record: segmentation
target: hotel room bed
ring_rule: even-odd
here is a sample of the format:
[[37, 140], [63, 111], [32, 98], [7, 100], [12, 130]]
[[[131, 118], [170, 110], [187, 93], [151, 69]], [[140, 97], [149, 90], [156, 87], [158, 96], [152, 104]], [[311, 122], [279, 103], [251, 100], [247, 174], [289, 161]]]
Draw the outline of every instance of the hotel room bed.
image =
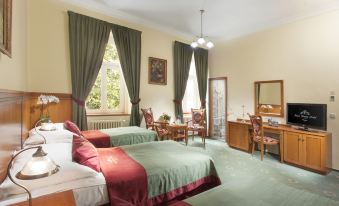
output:
[[[33, 197], [40, 196], [46, 194], [68, 190], [73, 190], [73, 192], [77, 205], [101, 205], [107, 203], [110, 198], [112, 205], [118, 205], [117, 202], [123, 202], [132, 205], [155, 205], [170, 201], [177, 198], [203, 191], [221, 184], [214, 166], [213, 160], [209, 156], [204, 154], [197, 148], [190, 148], [173, 141], [163, 141], [161, 142], [153, 142], [110, 148], [97, 148], [100, 157], [101, 173], [96, 172], [88, 167], [72, 162], [71, 152], [72, 144], [68, 143], [58, 143], [42, 145], [44, 149], [50, 156], [61, 168], [59, 172], [51, 176], [33, 181], [29, 184], [25, 183], [33, 193]], [[24, 200], [27, 196], [22, 194], [24, 192], [7, 180], [0, 187], [0, 194], [7, 194], [6, 197], [0, 197], [0, 205], [12, 203]], [[13, 175], [23, 164], [24, 160], [18, 160], [14, 165]], [[26, 152], [22, 153], [25, 159], [31, 155], [31, 154]], [[68, 180], [64, 182], [62, 178], [67, 175]], [[69, 169], [76, 167], [76, 172]], [[85, 174], [77, 170], [84, 170]], [[68, 173], [77, 173], [72, 175]]]
[[[38, 132], [45, 137], [47, 144], [54, 143], [71, 143], [72, 141], [73, 135], [77, 134], [83, 136], [92, 143], [95, 147], [100, 148], [105, 148], [119, 146], [137, 144], [145, 142], [157, 141], [158, 139], [157, 133], [154, 131], [148, 130], [144, 128], [132, 126], [133, 127], [124, 127], [107, 129], [97, 130], [79, 131], [78, 133], [75, 131], [70, 131], [64, 128], [64, 123], [54, 123], [56, 130], [50, 131], [42, 131], [38, 130]], [[24, 146], [31, 145], [43, 144], [43, 139], [34, 129], [29, 132], [29, 138], [24, 142]]]
[[94, 130], [82, 131], [81, 134], [95, 146], [98, 148], [103, 148], [127, 145], [137, 144], [145, 142], [157, 141], [158, 137], [156, 132], [140, 127], [132, 126], [130, 127], [123, 127], [106, 129], [98, 130]]

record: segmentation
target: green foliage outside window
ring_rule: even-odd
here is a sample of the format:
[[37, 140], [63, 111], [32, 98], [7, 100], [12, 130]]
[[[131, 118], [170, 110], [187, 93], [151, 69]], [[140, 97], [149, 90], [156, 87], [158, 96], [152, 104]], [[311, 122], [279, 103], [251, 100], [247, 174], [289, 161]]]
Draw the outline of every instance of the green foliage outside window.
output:
[[120, 103], [120, 74], [118, 71], [111, 69], [107, 69], [107, 105], [108, 109], [116, 109], [119, 107]]
[[[121, 100], [120, 99], [120, 90], [121, 92], [120, 83], [121, 76], [120, 72], [111, 68], [106, 68], [108, 69], [104, 71], [100, 71], [95, 83], [87, 99], [86, 104], [87, 108], [91, 110], [98, 110], [102, 109], [103, 104], [101, 104], [101, 95], [107, 95], [106, 102], [106, 106], [108, 110], [118, 109], [120, 105]], [[111, 44], [107, 44], [103, 62], [107, 62], [118, 63], [119, 61], [118, 54], [115, 45]], [[107, 94], [101, 94], [101, 87], [106, 81]], [[102, 72], [106, 72], [106, 80], [102, 79]]]
[[87, 99], [86, 104], [87, 108], [93, 110], [97, 110], [101, 108], [101, 72], [99, 72], [98, 76], [92, 89]]
[[119, 60], [119, 59], [116, 47], [112, 44], [107, 44], [106, 49], [104, 56], [104, 57], [103, 61], [106, 62], [118, 62]]

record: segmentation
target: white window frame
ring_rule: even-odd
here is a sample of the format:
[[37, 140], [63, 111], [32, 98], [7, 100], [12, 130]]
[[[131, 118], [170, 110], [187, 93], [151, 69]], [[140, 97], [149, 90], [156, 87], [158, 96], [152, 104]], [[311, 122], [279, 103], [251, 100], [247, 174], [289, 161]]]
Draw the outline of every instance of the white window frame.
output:
[[[128, 101], [128, 94], [125, 82], [121, 68], [121, 66], [119, 62], [103, 62], [99, 72], [101, 73], [101, 88], [100, 86], [101, 92], [100, 100], [101, 102], [101, 108], [99, 109], [90, 109], [86, 107], [86, 112], [89, 114], [126, 114], [127, 109], [129, 104]], [[108, 108], [107, 99], [107, 69], [113, 69], [114, 71], [118, 71], [120, 75], [120, 103], [118, 108], [116, 109], [110, 109]], [[112, 34], [110, 34], [109, 44], [114, 44], [114, 40], [113, 39]]]

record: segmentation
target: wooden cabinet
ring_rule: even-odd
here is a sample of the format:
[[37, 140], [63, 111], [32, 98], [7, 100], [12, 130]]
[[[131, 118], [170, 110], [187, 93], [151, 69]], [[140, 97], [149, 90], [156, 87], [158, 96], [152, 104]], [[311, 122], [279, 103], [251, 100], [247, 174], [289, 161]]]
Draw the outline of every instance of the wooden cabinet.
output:
[[285, 132], [284, 137], [284, 161], [290, 163], [310, 169], [318, 171], [322, 173], [327, 173], [331, 165], [328, 164], [327, 158], [330, 159], [329, 154], [330, 148], [329, 142], [331, 138], [330, 135], [326, 135], [325, 133], [318, 133], [318, 135], [313, 134], [294, 132]]
[[[295, 129], [287, 125], [279, 125], [279, 127], [272, 127], [264, 124], [264, 131], [270, 133], [274, 132], [280, 134], [281, 148], [281, 155], [284, 162], [307, 169], [325, 174], [329, 172], [332, 166], [331, 161], [332, 163], [332, 138], [331, 133], [312, 131], [303, 131]], [[228, 121], [228, 131], [227, 142], [230, 147], [242, 150], [250, 153], [250, 133], [251, 125], [249, 122], [233, 121]]]
[[230, 147], [236, 148], [248, 152], [250, 147], [250, 143], [249, 139], [250, 135], [249, 133], [249, 129], [248, 125], [235, 122], [229, 122], [228, 127], [228, 143]]
[[289, 132], [285, 132], [284, 137], [284, 148], [284, 161], [296, 164], [299, 164], [301, 160], [300, 155], [301, 157], [302, 152], [302, 148], [300, 142], [300, 140], [302, 136], [298, 133]]

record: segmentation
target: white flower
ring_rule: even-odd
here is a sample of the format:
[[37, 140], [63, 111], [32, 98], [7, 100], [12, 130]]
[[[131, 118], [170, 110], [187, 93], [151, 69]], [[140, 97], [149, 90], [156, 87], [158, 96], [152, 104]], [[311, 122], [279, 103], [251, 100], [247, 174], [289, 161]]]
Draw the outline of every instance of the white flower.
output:
[[42, 104], [47, 105], [49, 103], [59, 103], [59, 98], [55, 96], [51, 95], [40, 95], [38, 98], [37, 104], [40, 104], [38, 105]]

